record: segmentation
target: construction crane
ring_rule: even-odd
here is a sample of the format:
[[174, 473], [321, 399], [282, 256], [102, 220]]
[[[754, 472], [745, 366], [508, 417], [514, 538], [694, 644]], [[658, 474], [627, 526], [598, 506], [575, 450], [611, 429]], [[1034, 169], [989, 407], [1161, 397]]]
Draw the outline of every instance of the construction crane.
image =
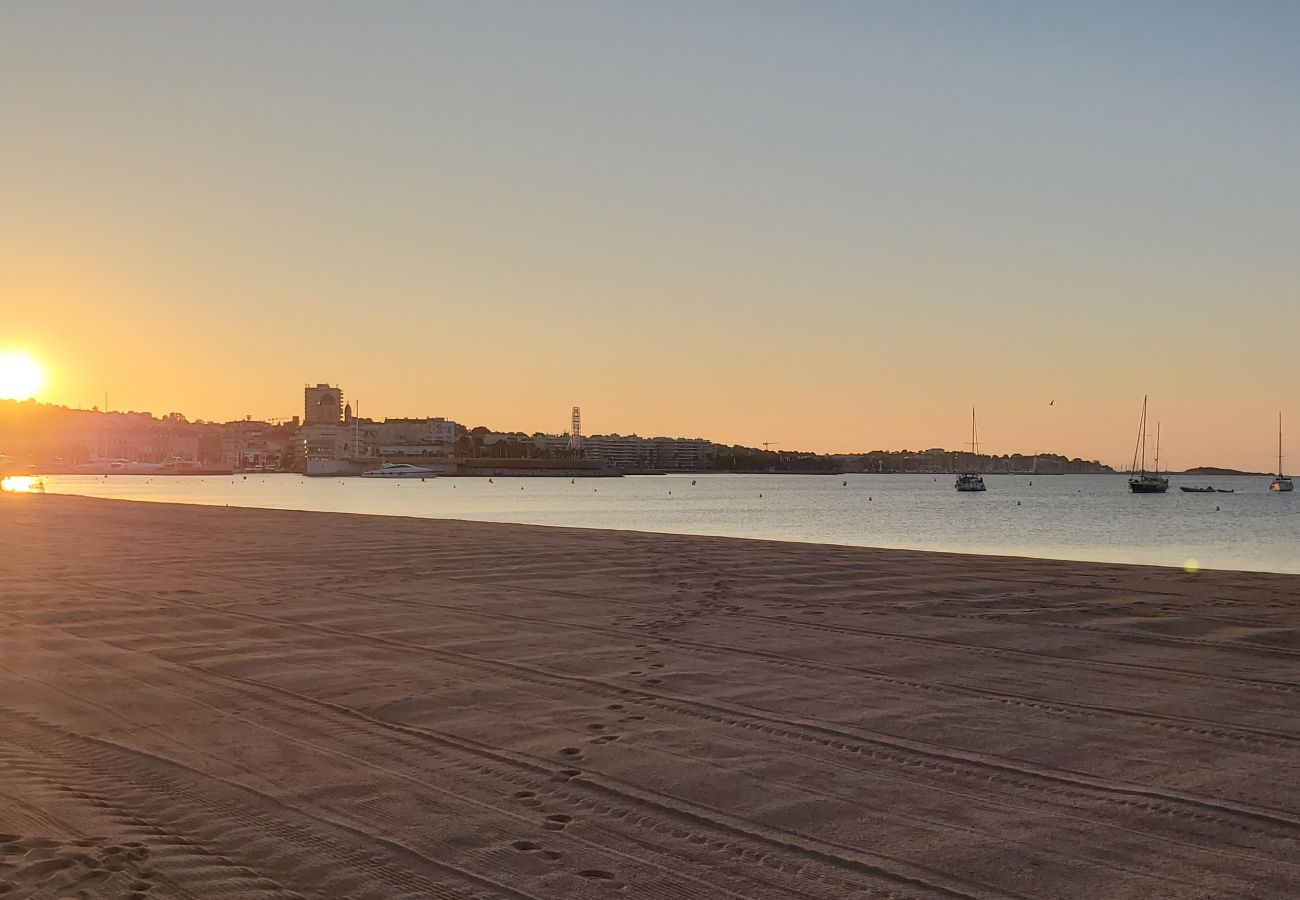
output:
[[762, 445], [765, 451], [769, 451], [771, 446], [779, 446], [779, 442], [763, 441]]

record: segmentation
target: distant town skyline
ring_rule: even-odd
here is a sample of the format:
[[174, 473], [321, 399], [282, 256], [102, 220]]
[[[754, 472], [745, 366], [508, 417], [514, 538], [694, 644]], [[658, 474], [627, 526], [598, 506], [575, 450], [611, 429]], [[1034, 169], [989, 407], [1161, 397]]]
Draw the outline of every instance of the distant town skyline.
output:
[[103, 404], [217, 420], [292, 416], [303, 381], [343, 382], [366, 416], [432, 415], [526, 430], [559, 431], [576, 403], [600, 432], [702, 435], [721, 442], [829, 452], [964, 445], [972, 405], [990, 453], [1049, 451], [1126, 466], [1144, 393], [1163, 428], [1162, 462], [1265, 470], [1275, 466], [1277, 412], [1296, 427], [1291, 456], [1300, 468], [1300, 362], [1292, 317], [1299, 306], [1300, 159], [1300, 7], [1295, 4], [754, 3], [607, 5], [572, 2], [329, 6], [300, 2], [91, 6], [57, 1], [8, 3], [0, 43], [7, 112], [0, 220], [0, 346], [32, 353], [47, 370], [40, 400], [81, 407]]
[[[122, 409], [94, 406], [59, 405], [33, 397], [22, 400], [0, 397], [0, 402], [35, 403], [75, 414], [107, 412], [122, 418], [144, 417], [163, 423], [184, 423], [215, 426], [285, 426], [298, 435], [295, 442], [300, 444], [313, 425], [336, 425], [336, 440], [351, 440], [353, 420], [373, 425], [398, 427], [405, 443], [411, 425], [431, 427], [438, 441], [448, 446], [455, 441], [454, 427], [488, 431], [488, 441], [517, 434], [529, 438], [546, 437], [548, 452], [564, 447], [575, 448], [570, 431], [557, 427], [523, 428], [504, 423], [457, 419], [434, 414], [358, 415], [340, 385], [304, 383], [307, 404], [291, 416], [257, 417], [250, 413], [240, 417], [217, 418], [189, 415], [179, 409], [164, 413], [154, 410]], [[581, 439], [576, 446], [589, 447], [591, 437], [603, 439], [684, 442], [696, 447], [708, 444], [722, 450], [731, 446], [795, 457], [812, 454], [822, 457], [864, 457], [880, 454], [932, 459], [937, 452], [946, 458], [962, 456], [970, 452], [970, 444], [948, 444], [886, 445], [828, 450], [770, 442], [749, 443], [712, 438], [706, 434], [689, 435], [671, 432], [592, 430], [582, 426]], [[1128, 469], [1128, 460], [1107, 460], [1070, 453], [1047, 447], [990, 450], [980, 441], [979, 456], [989, 459], [1032, 460], [1036, 457], [1055, 458], [1090, 464], [1097, 463], [1121, 471]], [[312, 415], [314, 397], [324, 392], [337, 417]], [[1201, 461], [1173, 463], [1173, 470], [1201, 468], [1234, 468], [1222, 463]], [[347, 455], [362, 448], [334, 447], [331, 454]], [[1154, 448], [1149, 448], [1148, 462], [1152, 462]], [[377, 434], [372, 440], [382, 443], [384, 439]], [[375, 452], [375, 447], [367, 447], [365, 454]], [[1161, 470], [1169, 470], [1162, 457]], [[306, 437], [309, 452], [313, 438]], [[1241, 472], [1257, 471], [1243, 466]], [[1270, 468], [1264, 466], [1257, 470], [1261, 473]]]

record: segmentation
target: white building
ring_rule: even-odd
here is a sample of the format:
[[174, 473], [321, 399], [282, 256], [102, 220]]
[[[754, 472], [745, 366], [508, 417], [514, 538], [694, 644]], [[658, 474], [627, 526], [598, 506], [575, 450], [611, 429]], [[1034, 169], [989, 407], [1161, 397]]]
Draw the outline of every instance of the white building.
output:
[[455, 423], [441, 417], [420, 419], [386, 419], [380, 423], [366, 423], [363, 427], [368, 440], [377, 448], [380, 455], [432, 456], [451, 456], [455, 454], [457, 436]]
[[695, 438], [675, 438], [663, 437], [645, 438], [635, 435], [612, 435], [583, 436], [583, 455], [589, 459], [602, 459], [615, 468], [675, 471], [697, 471], [705, 469], [715, 446], [711, 441]]

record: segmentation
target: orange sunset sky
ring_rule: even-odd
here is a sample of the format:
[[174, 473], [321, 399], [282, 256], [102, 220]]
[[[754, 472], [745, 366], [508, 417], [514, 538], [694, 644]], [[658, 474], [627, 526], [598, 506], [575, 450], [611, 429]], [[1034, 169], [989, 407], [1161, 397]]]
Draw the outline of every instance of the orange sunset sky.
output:
[[438, 415], [503, 429], [565, 431], [570, 405], [582, 405], [586, 431], [676, 435], [831, 452], [963, 445], [974, 404], [986, 452], [1053, 451], [1127, 465], [1144, 393], [1163, 429], [1162, 463], [1272, 468], [1279, 409], [1300, 430], [1295, 314], [1300, 307], [1300, 53], [1300, 8], [1293, 4], [767, 3], [324, 5], [310, 3], [99, 6], [56, 2], [7, 5], [0, 33], [0, 88], [5, 116], [0, 183], [0, 348], [30, 352], [47, 370], [41, 401], [184, 414], [210, 419], [300, 414], [303, 382], [337, 382], [365, 416]]

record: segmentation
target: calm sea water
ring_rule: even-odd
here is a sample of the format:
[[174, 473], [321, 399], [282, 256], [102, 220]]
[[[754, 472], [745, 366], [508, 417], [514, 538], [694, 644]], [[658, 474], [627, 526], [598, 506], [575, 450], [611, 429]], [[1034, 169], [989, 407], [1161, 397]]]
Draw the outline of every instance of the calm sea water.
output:
[[1177, 491], [1178, 484], [1203, 484], [1206, 480], [1174, 477], [1168, 494], [1141, 496], [1128, 493], [1123, 476], [986, 476], [985, 494], [957, 494], [949, 476], [893, 475], [801, 476], [677, 475], [595, 479], [505, 478], [439, 478], [426, 481], [311, 478], [289, 475], [217, 477], [57, 476], [45, 478], [46, 491], [131, 500], [441, 518], [762, 538], [808, 542], [1181, 566], [1193, 559], [1199, 567], [1300, 573], [1300, 493], [1270, 494], [1268, 478], [1239, 476], [1209, 479], [1215, 486], [1235, 489], [1233, 494], [1188, 494]]

